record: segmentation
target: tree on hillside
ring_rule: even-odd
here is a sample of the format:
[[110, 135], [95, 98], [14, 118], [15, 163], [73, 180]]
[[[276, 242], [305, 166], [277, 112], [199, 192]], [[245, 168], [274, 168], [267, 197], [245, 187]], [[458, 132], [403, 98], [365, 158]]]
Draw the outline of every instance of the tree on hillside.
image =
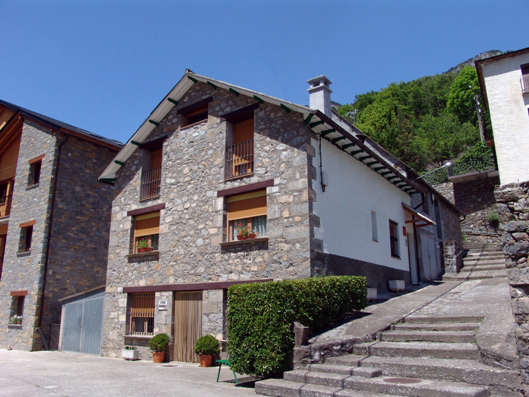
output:
[[464, 66], [461, 70], [451, 85], [447, 103], [447, 108], [458, 117], [461, 122], [470, 122], [477, 126], [476, 95], [482, 104], [483, 103], [479, 86], [477, 73], [475, 68], [471, 66]]

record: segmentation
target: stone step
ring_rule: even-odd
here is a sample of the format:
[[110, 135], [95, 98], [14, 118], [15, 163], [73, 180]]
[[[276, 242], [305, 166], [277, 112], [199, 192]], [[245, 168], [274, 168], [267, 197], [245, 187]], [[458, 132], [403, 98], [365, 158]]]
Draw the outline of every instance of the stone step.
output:
[[475, 253], [471, 252], [466, 255], [463, 259], [463, 260], [468, 259], [477, 259], [481, 258], [486, 259], [505, 259], [505, 255], [504, 255], [503, 251], [499, 252], [495, 252], [489, 251], [491, 252]]
[[452, 343], [430, 342], [391, 342], [384, 341], [380, 342], [363, 343], [353, 346], [353, 354], [364, 355], [390, 357], [427, 357], [445, 359], [454, 359], [477, 360], [479, 356], [477, 345], [469, 343]]
[[357, 365], [352, 366], [332, 364], [310, 364], [307, 369], [309, 371], [323, 373], [332, 373], [342, 375], [353, 376], [370, 377], [374, 377], [379, 376], [383, 373], [379, 369], [370, 367], [360, 367]]
[[483, 320], [482, 316], [418, 316], [409, 315], [403, 319], [403, 323], [410, 324], [436, 324], [469, 323], [479, 323]]
[[345, 388], [357, 390], [362, 390], [393, 395], [420, 397], [485, 397], [489, 396], [489, 389], [484, 386], [475, 386], [457, 382], [447, 382], [436, 380], [409, 378], [380, 377], [376, 378], [369, 378], [349, 377], [344, 382]]
[[319, 385], [304, 384], [297, 382], [292, 382], [279, 379], [268, 379], [255, 383], [255, 393], [257, 394], [278, 397], [392, 397], [388, 394], [382, 394], [359, 390], [344, 389]]
[[405, 330], [393, 330], [389, 331], [386, 331], [379, 333], [379, 340], [386, 341], [394, 341], [398, 342], [415, 341], [437, 342], [450, 343], [473, 343], [475, 340], [475, 333], [472, 331], [445, 331]]
[[494, 265], [490, 264], [492, 265], [481, 265], [469, 266], [465, 265], [460, 271], [459, 273], [460, 273], [467, 272], [465, 273], [480, 271], [500, 270], [504, 270], [506, 269], [504, 264], [498, 265]]
[[329, 357], [325, 359], [325, 364], [330, 364], [355, 367], [360, 366], [360, 362], [366, 358], [367, 356], [366, 355], [362, 355], [348, 354], [348, 355], [333, 357]]
[[469, 322], [467, 323], [439, 323], [435, 324], [409, 323], [401, 323], [392, 325], [392, 330], [414, 330], [437, 331], [470, 331], [475, 330], [480, 327], [480, 322]]
[[408, 396], [432, 396], [439, 397], [448, 395], [453, 396], [488, 396], [488, 388], [480, 386], [472, 386], [462, 383], [446, 382], [428, 379], [383, 377], [371, 378], [315, 372], [304, 370], [297, 370], [284, 373], [284, 381], [302, 384], [307, 384], [316, 385], [339, 389], [341, 388], [366, 391], [378, 393], [392, 394]]
[[348, 368], [343, 366], [329, 366], [332, 367], [339, 367], [337, 368], [328, 368], [328, 365], [323, 364], [318, 368], [323, 368], [327, 372], [321, 372], [316, 370], [317, 367], [311, 366], [311, 370], [296, 370], [285, 372], [283, 376], [285, 381], [321, 385], [331, 387], [344, 388], [344, 380], [354, 377], [371, 378], [379, 376], [382, 374], [382, 370], [369, 367], [351, 367], [351, 374], [335, 373], [329, 371], [332, 369], [339, 369], [337, 370]]
[[463, 360], [423, 358], [389, 357], [373, 357], [368, 357], [361, 361], [362, 367], [373, 367], [381, 370], [385, 376], [396, 376], [405, 377], [424, 378], [455, 382], [463, 382], [478, 385], [500, 386], [514, 388], [520, 385], [521, 380], [519, 371], [514, 371], [491, 367], [473, 360]]
[[506, 270], [495, 270], [465, 273], [446, 274], [442, 276], [443, 281], [451, 281], [474, 280], [479, 280], [495, 278], [507, 277]]
[[463, 265], [465, 266], [482, 265], [480, 266], [495, 265], [501, 265], [505, 266], [505, 260], [506, 259], [503, 258], [499, 259], [489, 259], [469, 260], [463, 260]]

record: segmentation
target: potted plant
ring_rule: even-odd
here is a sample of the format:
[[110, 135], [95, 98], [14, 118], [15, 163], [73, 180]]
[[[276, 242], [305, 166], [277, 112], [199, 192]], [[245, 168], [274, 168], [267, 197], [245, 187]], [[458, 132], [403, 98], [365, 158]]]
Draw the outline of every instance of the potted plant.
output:
[[239, 223], [236, 228], [237, 230], [237, 236], [238, 240], [243, 240], [248, 239], [249, 233], [250, 231], [248, 227], [243, 225], [242, 223]]
[[211, 335], [207, 335], [198, 339], [195, 345], [194, 352], [200, 356], [200, 367], [208, 367], [212, 365], [213, 360], [213, 356], [218, 354], [220, 351], [219, 344], [218, 340]]
[[135, 346], [125, 346], [122, 350], [122, 358], [126, 359], [127, 360], [139, 360], [139, 352]]
[[136, 246], [138, 252], [140, 253], [143, 252], [148, 252], [152, 251], [152, 247], [150, 245], [148, 240], [144, 238], [139, 239]]
[[153, 351], [153, 362], [158, 363], [164, 362], [165, 356], [165, 352], [169, 344], [170, 340], [169, 336], [163, 332], [162, 334], [158, 334], [149, 340], [148, 344], [149, 348]]
[[22, 323], [22, 316], [14, 315], [9, 318], [9, 324], [16, 325], [21, 325]]

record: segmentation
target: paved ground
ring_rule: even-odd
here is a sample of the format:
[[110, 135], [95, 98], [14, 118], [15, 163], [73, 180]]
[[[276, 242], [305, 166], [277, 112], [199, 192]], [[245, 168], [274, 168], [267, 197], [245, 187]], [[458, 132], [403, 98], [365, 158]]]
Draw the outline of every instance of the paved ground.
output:
[[161, 364], [144, 361], [130, 361], [64, 352], [39, 352], [9, 351], [2, 347], [0, 351], [0, 396], [26, 397], [43, 396], [95, 397], [104, 396], [119, 397], [152, 396], [163, 397], [167, 396], [190, 397], [201, 396], [210, 397], [224, 397], [255, 396], [252, 379], [246, 377], [242, 377], [242, 386], [235, 386], [232, 373], [227, 367], [222, 367], [219, 383], [215, 383], [219, 367], [201, 368], [196, 364], [174, 362]]

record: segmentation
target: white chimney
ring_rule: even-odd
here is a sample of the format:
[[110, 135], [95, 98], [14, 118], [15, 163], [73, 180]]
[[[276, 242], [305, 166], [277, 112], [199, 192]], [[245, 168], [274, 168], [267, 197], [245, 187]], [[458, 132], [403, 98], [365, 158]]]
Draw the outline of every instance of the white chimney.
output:
[[321, 111], [326, 115], [330, 117], [332, 113], [331, 108], [331, 102], [330, 95], [332, 91], [329, 87], [332, 82], [327, 78], [323, 75], [307, 80], [310, 86], [308, 90], [309, 94], [309, 107], [313, 109], [317, 109]]

